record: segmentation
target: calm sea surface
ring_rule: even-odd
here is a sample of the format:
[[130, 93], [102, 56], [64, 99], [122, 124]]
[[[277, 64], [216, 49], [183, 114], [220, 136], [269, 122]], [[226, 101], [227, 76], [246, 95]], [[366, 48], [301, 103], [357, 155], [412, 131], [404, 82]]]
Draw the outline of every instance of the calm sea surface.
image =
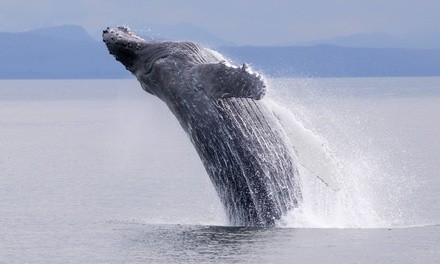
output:
[[[440, 78], [352, 78], [346, 79], [271, 79], [267, 100], [280, 107], [283, 116], [288, 116], [285, 126], [294, 148], [298, 151], [304, 202], [301, 207], [280, 221], [277, 228], [245, 228], [228, 226], [222, 207], [195, 150], [175, 119], [162, 102], [143, 91], [135, 80], [1, 80], [0, 86], [0, 263], [439, 263], [440, 253]], [[339, 190], [329, 190], [315, 175], [327, 175], [338, 184]]]

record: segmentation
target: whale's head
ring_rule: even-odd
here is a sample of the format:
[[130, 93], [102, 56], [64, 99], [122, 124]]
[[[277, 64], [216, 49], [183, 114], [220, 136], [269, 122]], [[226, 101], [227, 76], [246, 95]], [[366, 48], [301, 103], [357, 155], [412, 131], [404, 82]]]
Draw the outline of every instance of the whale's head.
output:
[[110, 53], [128, 69], [132, 74], [136, 76], [144, 90], [167, 102], [182, 95], [186, 98], [195, 97], [202, 94], [213, 98], [242, 97], [260, 99], [264, 96], [266, 85], [264, 79], [259, 75], [252, 72], [248, 66], [236, 67], [229, 65], [221, 54], [191, 42], [153, 41], [147, 41], [137, 36], [126, 27], [118, 27], [116, 28], [108, 28], [103, 31], [103, 39]]
[[103, 31], [103, 40], [111, 54], [129, 70], [140, 82], [144, 90], [161, 98], [165, 92], [177, 92], [168, 90], [173, 88], [168, 84], [175, 82], [174, 78], [181, 78], [187, 70], [196, 65], [206, 63], [214, 63], [222, 60], [221, 55], [190, 42], [175, 42], [167, 41], [163, 42], [155, 41], [148, 41], [139, 37], [127, 28], [122, 26], [115, 28], [108, 28]]

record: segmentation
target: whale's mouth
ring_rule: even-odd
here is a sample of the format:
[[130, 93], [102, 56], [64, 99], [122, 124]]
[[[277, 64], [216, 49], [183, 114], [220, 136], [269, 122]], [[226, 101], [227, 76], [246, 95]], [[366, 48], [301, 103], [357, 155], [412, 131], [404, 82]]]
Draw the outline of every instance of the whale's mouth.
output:
[[106, 45], [108, 49], [110, 54], [112, 55], [126, 67], [128, 71], [133, 71], [133, 67], [137, 58], [137, 55], [144, 45], [145, 40], [139, 37], [132, 32], [126, 27], [120, 26], [116, 28], [107, 28], [102, 32], [103, 40]]

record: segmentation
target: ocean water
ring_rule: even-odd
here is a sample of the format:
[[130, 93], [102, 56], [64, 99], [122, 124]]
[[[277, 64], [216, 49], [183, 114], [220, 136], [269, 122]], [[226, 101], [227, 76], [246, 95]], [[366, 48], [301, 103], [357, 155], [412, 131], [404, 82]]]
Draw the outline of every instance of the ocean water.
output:
[[295, 150], [304, 200], [300, 206], [280, 221], [276, 228], [249, 228], [229, 226], [216, 193], [194, 149], [175, 119], [162, 102], [143, 91], [135, 80], [0, 80], [0, 263], [310, 263], [438, 263], [440, 254], [440, 78], [343, 78], [339, 79], [269, 79], [270, 89], [266, 99], [280, 119]]

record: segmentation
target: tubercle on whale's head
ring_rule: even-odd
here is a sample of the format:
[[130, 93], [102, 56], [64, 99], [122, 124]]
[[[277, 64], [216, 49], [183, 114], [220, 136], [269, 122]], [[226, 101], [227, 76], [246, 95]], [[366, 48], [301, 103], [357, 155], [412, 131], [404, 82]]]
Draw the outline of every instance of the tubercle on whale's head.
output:
[[137, 36], [126, 27], [120, 26], [116, 28], [107, 28], [102, 32], [103, 40], [106, 45], [108, 49], [110, 54], [112, 55], [126, 67], [130, 72], [134, 73], [135, 69], [135, 65], [138, 58], [139, 52], [144, 48], [147, 43], [145, 40]]

